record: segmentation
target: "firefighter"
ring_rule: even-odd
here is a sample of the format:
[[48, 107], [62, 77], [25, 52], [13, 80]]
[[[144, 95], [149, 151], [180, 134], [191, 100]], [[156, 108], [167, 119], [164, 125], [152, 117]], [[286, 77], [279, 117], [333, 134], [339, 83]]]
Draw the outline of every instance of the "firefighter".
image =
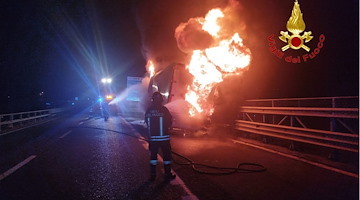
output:
[[159, 92], [155, 92], [152, 96], [152, 104], [147, 110], [145, 114], [145, 121], [147, 125], [148, 129], [149, 139], [150, 161], [150, 181], [154, 181], [156, 177], [156, 167], [158, 162], [157, 159], [158, 150], [161, 149], [163, 154], [163, 160], [165, 174], [164, 177], [165, 181], [169, 181], [175, 178], [177, 176], [171, 173], [171, 162], [172, 158], [170, 140], [169, 129], [172, 124], [172, 117], [169, 111], [166, 107], [162, 105], [163, 100], [163, 96]]
[[108, 102], [101, 102], [102, 116], [103, 116], [105, 121], [107, 121], [109, 118], [110, 114]]

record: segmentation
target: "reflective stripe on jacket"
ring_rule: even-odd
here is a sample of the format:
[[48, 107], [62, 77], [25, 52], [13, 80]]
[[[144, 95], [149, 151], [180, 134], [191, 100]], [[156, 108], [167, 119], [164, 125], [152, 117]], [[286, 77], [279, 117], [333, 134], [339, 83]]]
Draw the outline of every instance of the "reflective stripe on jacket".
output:
[[162, 106], [155, 107], [153, 106], [146, 111], [145, 116], [145, 120], [147, 124], [148, 128], [148, 132], [150, 141], [163, 141], [170, 140], [169, 131], [169, 129], [172, 123], [172, 117], [169, 111], [166, 107]]

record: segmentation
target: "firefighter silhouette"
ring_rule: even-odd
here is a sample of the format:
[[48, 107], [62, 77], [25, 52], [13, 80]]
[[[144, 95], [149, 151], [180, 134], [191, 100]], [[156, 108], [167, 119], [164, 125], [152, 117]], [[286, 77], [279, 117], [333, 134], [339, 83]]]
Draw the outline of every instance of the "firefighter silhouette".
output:
[[160, 148], [164, 156], [163, 157], [164, 170], [165, 174], [164, 177], [165, 181], [169, 181], [177, 177], [171, 173], [171, 164], [172, 160], [170, 139], [169, 130], [172, 124], [172, 117], [169, 111], [166, 107], [162, 105], [163, 99], [162, 94], [158, 92], [154, 92], [152, 96], [152, 102], [145, 114], [145, 123], [146, 121], [149, 137], [150, 162], [150, 181], [154, 181], [156, 177], [157, 155]]

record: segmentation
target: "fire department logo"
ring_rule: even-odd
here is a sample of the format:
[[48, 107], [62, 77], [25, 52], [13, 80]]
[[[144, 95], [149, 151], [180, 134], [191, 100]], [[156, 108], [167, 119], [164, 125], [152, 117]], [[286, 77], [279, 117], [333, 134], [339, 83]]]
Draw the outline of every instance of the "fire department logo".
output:
[[[306, 43], [310, 42], [314, 37], [312, 35], [312, 31], [305, 31], [306, 27], [305, 23], [303, 19], [303, 14], [300, 9], [300, 5], [298, 1], [299, 0], [295, 0], [291, 15], [287, 22], [286, 27], [287, 31], [280, 31], [280, 36], [277, 37], [283, 42], [287, 44], [279, 49], [276, 45], [276, 41], [274, 38], [274, 34], [270, 35], [267, 39], [269, 43], [269, 51], [276, 55], [279, 59], [283, 59], [287, 62], [292, 63], [299, 63], [306, 62], [311, 59], [315, 58], [319, 53], [324, 44], [325, 38], [324, 34], [320, 34], [319, 41], [314, 49], [310, 53], [311, 49]], [[285, 52], [290, 48], [294, 50], [304, 49], [308, 53], [301, 55], [286, 55]]]
[[[292, 11], [291, 16], [288, 21], [286, 27], [288, 31], [283, 31], [280, 32], [281, 36], [279, 36], [279, 39], [284, 42], [289, 43], [281, 48], [282, 51], [286, 51], [287, 49], [291, 48], [296, 50], [302, 48], [308, 52], [310, 51], [310, 48], [304, 44], [308, 42], [314, 37], [310, 35], [313, 33], [311, 31], [305, 32], [304, 31], [306, 26], [304, 21], [303, 18], [303, 14], [301, 13], [300, 6], [297, 0], [296, 0]], [[293, 33], [290, 36], [288, 32], [289, 32]], [[304, 32], [301, 36], [300, 34], [303, 32]]]

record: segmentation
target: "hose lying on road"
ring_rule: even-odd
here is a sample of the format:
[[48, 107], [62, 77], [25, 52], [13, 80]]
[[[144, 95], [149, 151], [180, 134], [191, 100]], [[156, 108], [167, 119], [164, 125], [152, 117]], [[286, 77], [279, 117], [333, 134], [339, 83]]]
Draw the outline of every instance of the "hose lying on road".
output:
[[[172, 154], [186, 161], [187, 162], [179, 162], [174, 159], [174, 162], [179, 165], [190, 165], [194, 171], [202, 174], [215, 175], [227, 175], [237, 173], [249, 173], [262, 172], [266, 171], [266, 169], [263, 165], [254, 163], [239, 163], [237, 167], [217, 167], [215, 166], [198, 163], [197, 163], [186, 157], [180, 154], [173, 151], [172, 150]], [[123, 132], [118, 131], [109, 129], [94, 127], [80, 126], [72, 127], [73, 128], [84, 128], [102, 130], [113, 132], [121, 134], [138, 139], [148, 142], [149, 142], [147, 139], [130, 134]]]
[[[187, 161], [188, 162], [182, 163], [180, 163], [174, 160], [175, 163], [179, 165], [190, 165], [194, 171], [195, 171], [202, 174], [215, 175], [227, 175], [240, 172], [245, 173], [249, 173], [262, 172], [266, 171], [266, 168], [262, 165], [254, 163], [239, 163], [237, 167], [236, 168], [220, 167], [198, 163], [197, 163], [186, 157], [173, 151], [172, 152], [173, 154]], [[199, 169], [202, 168], [204, 169]]]

